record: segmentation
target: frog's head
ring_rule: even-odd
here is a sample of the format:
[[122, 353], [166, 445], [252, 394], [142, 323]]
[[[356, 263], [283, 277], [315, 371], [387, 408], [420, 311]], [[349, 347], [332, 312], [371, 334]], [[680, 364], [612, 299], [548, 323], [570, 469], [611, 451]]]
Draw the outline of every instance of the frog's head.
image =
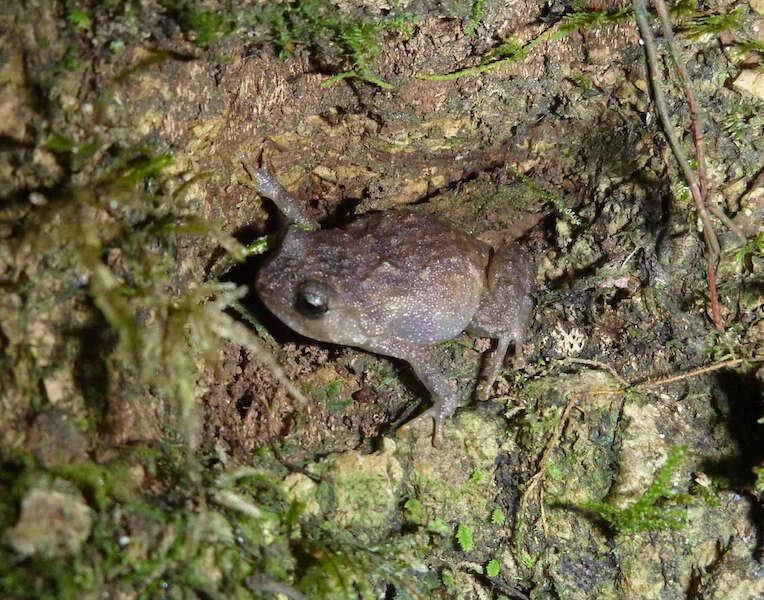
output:
[[318, 340], [346, 345], [364, 345], [366, 338], [359, 326], [361, 319], [346, 290], [346, 286], [339, 272], [341, 259], [335, 255], [333, 244], [324, 238], [324, 232], [306, 230], [293, 224], [287, 228], [279, 246], [266, 260], [257, 278], [255, 286], [258, 294], [268, 309], [292, 329], [304, 336]]

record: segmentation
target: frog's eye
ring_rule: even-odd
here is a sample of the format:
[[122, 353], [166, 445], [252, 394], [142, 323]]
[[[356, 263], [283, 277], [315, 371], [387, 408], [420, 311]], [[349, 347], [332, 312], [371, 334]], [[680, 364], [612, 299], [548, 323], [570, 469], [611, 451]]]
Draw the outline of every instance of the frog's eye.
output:
[[311, 319], [317, 319], [323, 316], [327, 312], [328, 308], [329, 291], [328, 286], [319, 281], [306, 281], [299, 287], [296, 302], [296, 309], [304, 316]]

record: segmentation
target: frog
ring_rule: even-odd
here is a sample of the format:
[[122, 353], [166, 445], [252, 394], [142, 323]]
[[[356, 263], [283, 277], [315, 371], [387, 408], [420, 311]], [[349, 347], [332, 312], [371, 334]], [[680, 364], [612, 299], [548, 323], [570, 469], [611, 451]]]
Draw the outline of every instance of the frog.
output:
[[462, 333], [495, 339], [495, 346], [484, 359], [476, 394], [479, 400], [486, 400], [512, 345], [514, 349], [513, 366], [517, 370], [524, 365], [524, 345], [532, 316], [535, 269], [527, 251], [514, 240], [494, 248], [442, 218], [419, 211], [391, 209], [357, 215], [341, 227], [324, 229], [301, 205], [298, 199], [287, 191], [265, 166], [254, 167], [244, 163], [260, 196], [270, 199], [286, 221], [276, 246], [263, 261], [253, 287], [267, 309], [291, 329], [305, 337], [323, 342], [353, 347], [406, 361], [432, 397], [432, 406], [400, 429], [429, 418], [433, 421], [432, 444], [438, 446], [445, 422], [457, 409], [457, 390], [433, 361], [432, 346], [454, 338]]

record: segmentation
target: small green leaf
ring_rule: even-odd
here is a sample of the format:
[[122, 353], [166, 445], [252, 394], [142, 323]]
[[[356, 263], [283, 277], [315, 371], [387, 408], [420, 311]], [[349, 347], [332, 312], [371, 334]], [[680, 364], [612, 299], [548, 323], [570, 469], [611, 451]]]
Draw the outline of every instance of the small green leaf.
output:
[[80, 29], [88, 29], [92, 23], [90, 17], [85, 13], [78, 9], [76, 9], [69, 12], [66, 17], [68, 21]]
[[59, 135], [55, 134], [44, 142], [43, 147], [55, 153], [61, 153], [70, 152], [75, 145], [72, 139]]
[[485, 474], [483, 471], [479, 470], [475, 470], [472, 475], [469, 482], [474, 483], [479, 482], [485, 479]]
[[327, 396], [331, 399], [335, 399], [339, 397], [341, 393], [343, 382], [340, 378], [330, 383], [326, 388]]
[[493, 511], [491, 517], [491, 522], [496, 525], [501, 526], [505, 525], [506, 519], [505, 515], [503, 511], [500, 507], [496, 507]]
[[471, 529], [467, 526], [463, 524], [459, 524], [457, 529], [456, 538], [459, 545], [463, 551], [468, 552], [472, 551], [474, 547], [473, 537]]
[[440, 535], [445, 537], [449, 535], [449, 528], [447, 524], [440, 518], [436, 518], [428, 522], [427, 526], [427, 530], [432, 533]]
[[494, 577], [498, 575], [500, 568], [499, 562], [495, 559], [491, 559], [486, 566], [485, 570], [486, 574], [490, 577]]
[[421, 502], [415, 498], [408, 498], [404, 504], [404, 515], [407, 522], [417, 525], [420, 525], [423, 521], [423, 508]]
[[454, 577], [452, 571], [448, 570], [449, 569], [444, 569], [441, 574], [441, 578], [445, 587], [450, 590], [455, 584]]
[[267, 250], [275, 245], [275, 241], [273, 240], [273, 236], [263, 236], [256, 239], [248, 245], [246, 247], [246, 255], [257, 255], [265, 253]]

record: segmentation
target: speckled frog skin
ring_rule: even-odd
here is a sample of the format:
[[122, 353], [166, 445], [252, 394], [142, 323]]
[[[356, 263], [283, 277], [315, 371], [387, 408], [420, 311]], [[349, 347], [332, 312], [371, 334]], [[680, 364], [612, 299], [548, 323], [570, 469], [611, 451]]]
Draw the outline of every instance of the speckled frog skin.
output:
[[433, 396], [433, 406], [421, 416], [435, 419], [435, 442], [444, 421], [457, 407], [457, 394], [444, 375], [432, 362], [427, 346], [451, 339], [463, 331], [497, 339], [496, 347], [485, 361], [478, 396], [485, 398], [498, 373], [511, 342], [515, 345], [515, 366], [522, 362], [522, 347], [532, 308], [531, 290], [535, 272], [524, 250], [513, 242], [494, 251], [491, 247], [434, 216], [404, 211], [388, 211], [361, 215], [341, 229], [322, 230], [300, 207], [298, 202], [264, 169], [252, 171], [259, 195], [270, 198], [291, 222], [278, 247], [266, 260], [256, 280], [256, 290], [269, 310], [296, 332], [317, 340], [356, 347], [407, 361]]

